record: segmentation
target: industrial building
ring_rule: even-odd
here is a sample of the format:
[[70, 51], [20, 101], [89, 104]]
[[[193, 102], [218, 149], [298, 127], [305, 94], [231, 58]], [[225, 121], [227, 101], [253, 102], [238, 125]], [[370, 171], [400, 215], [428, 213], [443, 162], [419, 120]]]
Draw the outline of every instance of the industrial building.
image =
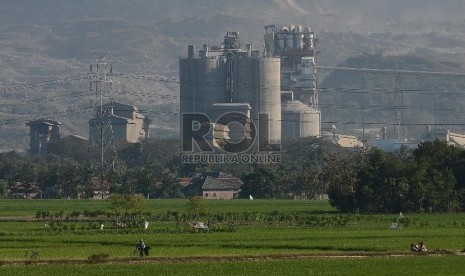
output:
[[[248, 115], [251, 123], [253, 123], [262, 140], [266, 145], [280, 144], [281, 138], [281, 106], [280, 83], [280, 58], [268, 57], [263, 56], [249, 44], [244, 50], [239, 41], [239, 32], [228, 32], [219, 46], [212, 46], [205, 44], [196, 57], [194, 45], [188, 45], [187, 58], [180, 58], [180, 106], [181, 114], [190, 113], [202, 113], [207, 115], [213, 124], [223, 114], [230, 112], [236, 112]], [[222, 128], [223, 130], [235, 132], [230, 125], [228, 129]], [[245, 127], [246, 136], [251, 130]], [[230, 133], [227, 137], [235, 136]]]
[[[238, 32], [227, 32], [222, 43], [216, 46], [204, 44], [196, 56], [195, 45], [188, 45], [187, 57], [180, 58], [180, 114], [193, 113], [201, 113], [207, 115], [211, 121], [210, 129], [219, 131], [221, 135], [209, 133], [213, 146], [219, 135], [235, 142], [245, 135], [252, 135], [254, 125], [258, 136], [268, 145], [279, 144], [282, 139], [292, 139], [310, 136], [321, 136], [321, 114], [318, 108], [318, 95], [316, 63], [316, 48], [317, 40], [309, 27], [284, 26], [280, 28], [274, 25], [265, 26], [265, 48], [263, 54], [253, 49], [251, 44], [247, 44], [245, 50], [241, 45]], [[236, 112], [245, 114], [253, 125], [251, 129], [247, 126], [238, 127], [231, 124], [227, 126], [218, 126], [215, 122], [223, 113]], [[181, 118], [181, 137], [183, 140], [183, 127]]]
[[61, 123], [57, 121], [50, 120], [44, 119], [40, 119], [38, 120], [32, 121], [25, 124], [30, 127], [30, 141], [29, 152], [31, 155], [40, 154], [46, 149], [48, 143], [58, 141], [60, 140], [60, 127]]
[[282, 111], [282, 129], [283, 139], [290, 139], [301, 138], [311, 136], [321, 136], [321, 113], [318, 107], [318, 74], [316, 66], [318, 52], [317, 47], [318, 41], [315, 37], [315, 35], [308, 26], [294, 25], [287, 26], [267, 25], [265, 29], [264, 41], [265, 41], [265, 56], [281, 58], [281, 69]]
[[89, 136], [91, 141], [100, 141], [100, 135], [104, 135], [104, 139], [112, 139], [134, 143], [138, 142], [142, 138], [148, 138], [149, 134], [149, 122], [144, 115], [140, 114], [138, 110], [135, 106], [117, 102], [113, 102], [102, 106], [103, 113], [98, 106], [95, 113], [95, 117], [89, 120]]

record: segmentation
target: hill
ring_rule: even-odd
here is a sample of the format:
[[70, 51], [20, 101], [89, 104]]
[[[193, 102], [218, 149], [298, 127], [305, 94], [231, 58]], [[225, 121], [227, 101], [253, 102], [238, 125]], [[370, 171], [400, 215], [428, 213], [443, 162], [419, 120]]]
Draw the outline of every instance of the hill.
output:
[[391, 135], [396, 122], [396, 112], [406, 126], [407, 138], [420, 138], [428, 125], [436, 129], [447, 129], [464, 133], [465, 129], [463, 122], [465, 117], [461, 110], [465, 102], [465, 81], [462, 75], [425, 74], [420, 72], [464, 72], [463, 64], [453, 62], [446, 62], [429, 57], [422, 57], [414, 55], [398, 56], [384, 56], [380, 54], [365, 54], [345, 60], [341, 67], [379, 69], [379, 71], [357, 70], [346, 71], [338, 70], [330, 74], [321, 84], [320, 105], [326, 121], [339, 126], [344, 132], [352, 132], [354, 128], [380, 128], [388, 125]]
[[[461, 14], [465, 7], [464, 2], [451, 0], [448, 5], [431, 0], [391, 1], [351, 0], [342, 2], [334, 0], [241, 1], [211, 0], [188, 1], [184, 0], [162, 1], [136, 0], [132, 1], [112, 0], [91, 1], [51, 0], [34, 1], [22, 0], [5, 0], [0, 2], [0, 138], [0, 150], [16, 149], [22, 151], [27, 148], [28, 130], [25, 123], [36, 118], [48, 118], [62, 122], [62, 135], [76, 134], [87, 136], [87, 120], [91, 118], [95, 97], [89, 90], [88, 80], [82, 78], [61, 80], [69, 76], [80, 76], [88, 72], [89, 65], [96, 54], [107, 57], [112, 63], [114, 73], [164, 77], [171, 79], [178, 77], [178, 57], [185, 55], [187, 44], [193, 43], [199, 46], [207, 42], [213, 44], [219, 43], [226, 31], [240, 31], [243, 43], [253, 43], [256, 49], [261, 49], [263, 42], [263, 26], [270, 24], [298, 24], [311, 26], [321, 41], [319, 64], [332, 66], [343, 63], [346, 59], [364, 53], [382, 53], [389, 56], [412, 55], [431, 58], [445, 62], [463, 63], [465, 29]], [[113, 77], [114, 99], [133, 104], [154, 119], [151, 137], [177, 137], [178, 127], [178, 86], [177, 82], [129, 78]], [[60, 80], [50, 85], [28, 86], [51, 80]], [[323, 86], [336, 87], [332, 83], [326, 82]]]

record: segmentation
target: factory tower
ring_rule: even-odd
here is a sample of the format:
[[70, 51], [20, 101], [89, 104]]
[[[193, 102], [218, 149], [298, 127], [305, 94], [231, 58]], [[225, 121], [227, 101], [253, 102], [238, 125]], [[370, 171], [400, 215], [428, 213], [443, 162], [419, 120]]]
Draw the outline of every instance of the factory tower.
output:
[[[188, 45], [187, 57], [180, 58], [180, 107], [181, 115], [187, 113], [201, 113], [206, 115], [212, 120], [212, 132], [216, 130], [228, 132], [226, 136], [233, 140], [240, 140], [242, 135], [250, 135], [248, 127], [230, 125], [224, 126], [218, 126], [217, 119], [228, 112], [239, 112], [246, 115], [260, 134], [255, 135], [268, 145], [279, 145], [281, 140], [281, 77], [281, 61], [280, 57], [262, 56], [259, 51], [253, 49], [251, 44], [247, 44], [245, 50], [240, 43], [238, 32], [227, 32], [222, 43], [216, 46], [203, 45], [196, 56], [194, 45]], [[212, 133], [211, 137], [214, 145], [215, 133]]]
[[270, 57], [280, 58], [281, 62], [281, 67], [282, 113], [282, 139], [293, 139], [321, 135], [321, 113], [318, 108], [318, 74], [316, 66], [318, 52], [317, 47], [318, 41], [309, 26], [304, 27], [297, 25], [284, 26], [268, 25], [265, 29], [264, 39], [265, 43], [265, 56]]

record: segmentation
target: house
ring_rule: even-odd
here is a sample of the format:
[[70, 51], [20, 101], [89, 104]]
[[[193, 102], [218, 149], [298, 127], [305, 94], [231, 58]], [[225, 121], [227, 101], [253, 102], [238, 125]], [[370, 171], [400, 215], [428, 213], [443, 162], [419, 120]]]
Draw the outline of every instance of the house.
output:
[[218, 178], [207, 176], [202, 186], [202, 193], [204, 199], [231, 199], [236, 198], [241, 190], [242, 182], [239, 178], [230, 177], [224, 178], [218, 177]]

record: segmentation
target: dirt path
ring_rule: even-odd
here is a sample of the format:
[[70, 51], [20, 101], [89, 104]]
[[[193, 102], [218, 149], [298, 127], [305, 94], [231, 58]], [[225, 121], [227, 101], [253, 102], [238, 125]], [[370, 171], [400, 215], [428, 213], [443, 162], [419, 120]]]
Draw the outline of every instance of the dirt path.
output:
[[[357, 258], [380, 257], [400, 257], [417, 256], [418, 254], [407, 252], [349, 252], [345, 253], [332, 253], [320, 254], [316, 253], [310, 254], [275, 254], [253, 255], [234, 255], [212, 256], [196, 256], [174, 257], [142, 257], [120, 258], [106, 258], [84, 259], [38, 259], [16, 260], [6, 260], [0, 261], [0, 265], [5, 266], [42, 265], [64, 264], [73, 265], [80, 265], [100, 263], [113, 264], [119, 264], [123, 263], [127, 264], [146, 263], [178, 263], [201, 262], [234, 262], [247, 261], [270, 260], [303, 259], [330, 258]], [[420, 254], [423, 255], [464, 255], [460, 253], [447, 251], [448, 252], [431, 252], [427, 254]]]

